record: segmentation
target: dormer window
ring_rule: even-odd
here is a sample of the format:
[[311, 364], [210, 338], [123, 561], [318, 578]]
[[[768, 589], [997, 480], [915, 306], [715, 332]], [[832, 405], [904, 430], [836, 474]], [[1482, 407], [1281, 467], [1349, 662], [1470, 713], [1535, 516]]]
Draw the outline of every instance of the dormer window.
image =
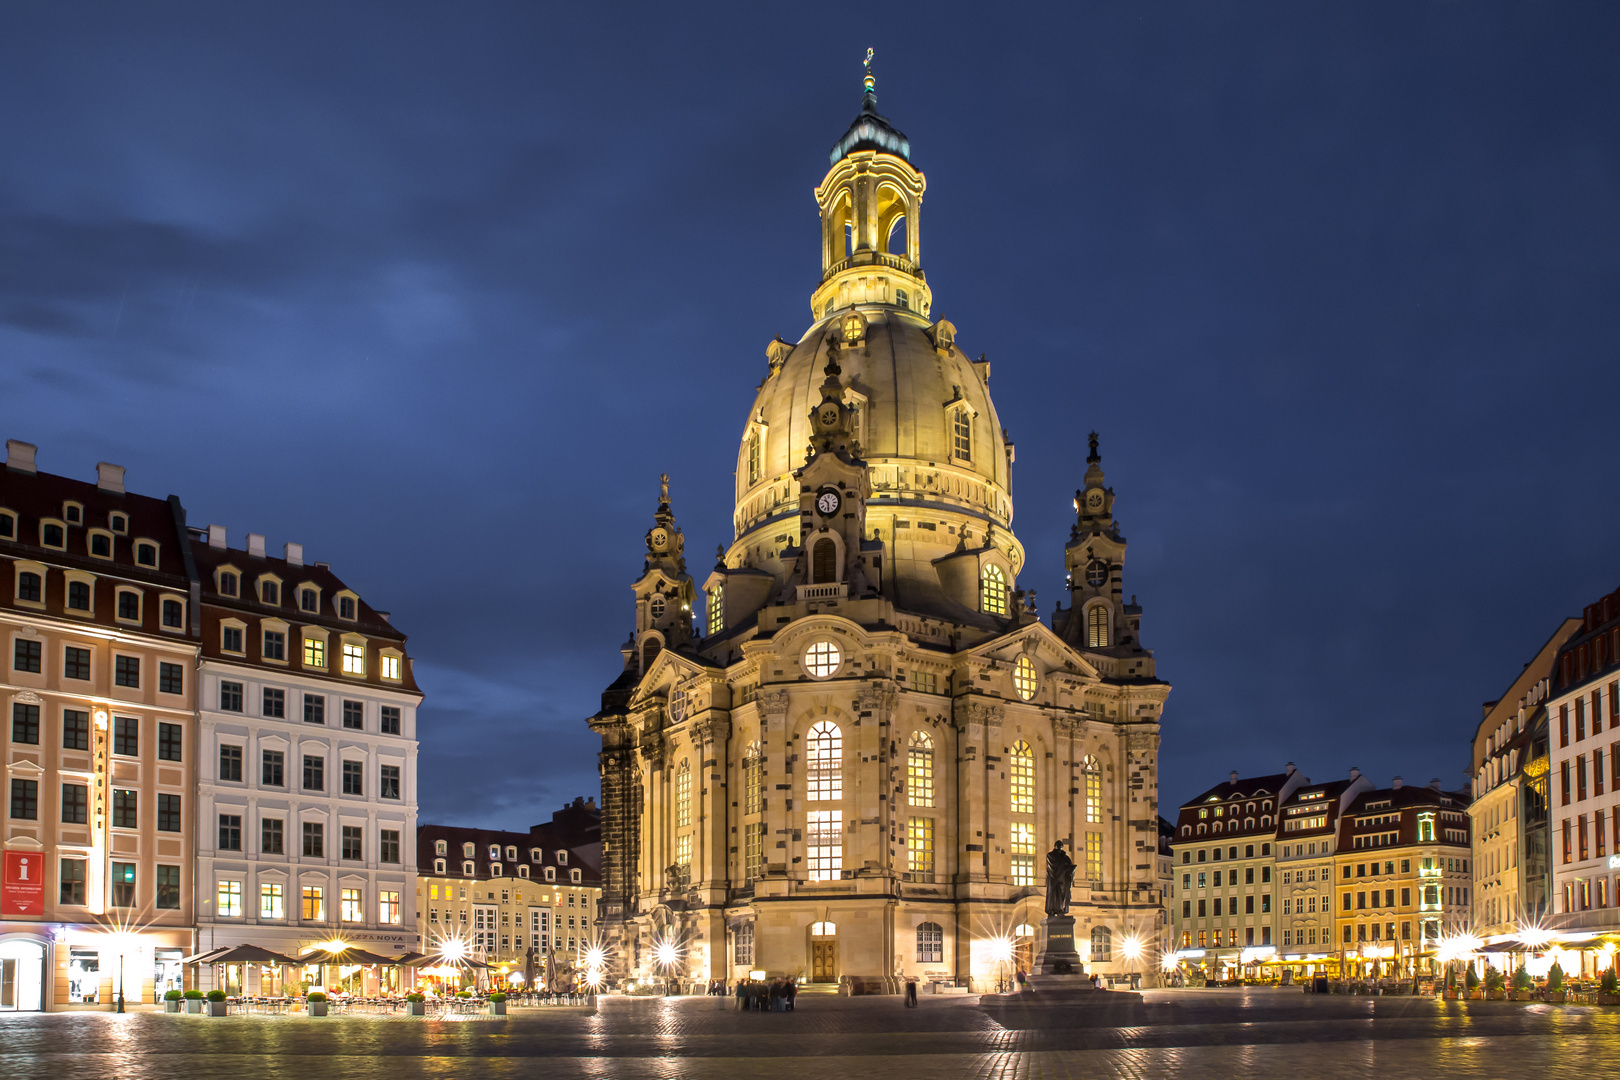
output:
[[501, 849], [499, 845], [493, 844], [489, 846], [489, 856], [492, 861], [499, 860], [501, 856]]
[[446, 873], [446, 860], [442, 858], [434, 859], [434, 873], [442, 875]]
[[471, 878], [475, 876], [475, 870], [473, 861], [464, 861], [462, 865], [462, 873], [464, 877]]
[[473, 858], [476, 850], [475, 845], [471, 842], [467, 842], [463, 844], [463, 854], [464, 858]]
[[381, 677], [386, 680], [399, 681], [402, 677], [402, 657], [396, 652], [385, 650], [380, 656]]
[[235, 597], [239, 595], [239, 577], [234, 571], [222, 570], [218, 572], [218, 589], [221, 595]]
[[347, 620], [355, 620], [357, 616], [357, 605], [355, 596], [340, 594], [338, 598], [338, 614], [340, 618]]
[[79, 525], [83, 523], [83, 508], [81, 504], [72, 502], [64, 503], [64, 518], [68, 524], [75, 525]]
[[261, 577], [258, 582], [259, 598], [261, 603], [272, 606], [280, 606], [280, 581], [275, 578], [267, 575]]
[[971, 417], [965, 409], [955, 410], [952, 417], [952, 453], [954, 457], [964, 461], [972, 461], [972, 432]]
[[556, 860], [559, 865], [566, 865], [568, 858], [568, 852], [565, 850], [558, 850], [556, 854]]
[[60, 550], [65, 549], [65, 529], [62, 523], [47, 521], [41, 523], [40, 532], [42, 546]]
[[136, 564], [149, 567], [156, 567], [158, 560], [158, 548], [155, 543], [144, 541], [136, 544], [135, 551]]
[[299, 598], [299, 606], [302, 611], [314, 613], [319, 613], [319, 591], [313, 587], [306, 586], [300, 589]]
[[501, 863], [496, 862], [491, 864], [491, 876], [503, 876], [503, 868]]
[[97, 531], [90, 534], [89, 539], [89, 550], [91, 555], [98, 558], [109, 559], [113, 557], [113, 539], [110, 533]]
[[17, 539], [17, 520], [14, 512], [7, 510], [0, 510], [0, 539], [13, 540]]
[[570, 881], [576, 884], [581, 883], [582, 873], [578, 868], [570, 870]]
[[548, 882], [554, 882], [556, 879], [556, 871], [554, 867], [550, 866], [546, 866], [544, 869], [544, 879]]
[[508, 846], [506, 849], [506, 857], [507, 861], [516, 862], [518, 857], [517, 854], [517, 848], [514, 846]]
[[128, 525], [127, 515], [115, 512], [109, 515], [109, 527], [112, 532], [122, 535], [127, 533]]
[[541, 849], [537, 848], [530, 849], [531, 862], [538, 864], [541, 862], [542, 856]]
[[439, 856], [443, 856], [447, 854], [447, 842], [443, 840], [435, 841], [435, 854]]
[[525, 879], [529, 877], [529, 867], [525, 864], [519, 864], [517, 867], [518, 876]]

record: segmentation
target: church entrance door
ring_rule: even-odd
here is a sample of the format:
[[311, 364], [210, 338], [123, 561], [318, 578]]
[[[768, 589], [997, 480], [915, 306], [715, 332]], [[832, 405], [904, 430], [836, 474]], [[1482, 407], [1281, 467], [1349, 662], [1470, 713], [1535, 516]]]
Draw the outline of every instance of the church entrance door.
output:
[[815, 940], [811, 942], [812, 950], [812, 983], [830, 983], [838, 981], [838, 974], [836, 940]]

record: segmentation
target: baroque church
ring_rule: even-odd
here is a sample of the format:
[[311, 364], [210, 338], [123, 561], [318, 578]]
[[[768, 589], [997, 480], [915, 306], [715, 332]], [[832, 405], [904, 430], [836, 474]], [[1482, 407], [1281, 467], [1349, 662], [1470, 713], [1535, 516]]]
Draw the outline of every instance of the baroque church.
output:
[[734, 539], [701, 582], [690, 575], [666, 476], [634, 590], [635, 629], [591, 727], [602, 738], [604, 941], [616, 979], [738, 980], [760, 971], [867, 992], [895, 991], [907, 976], [985, 988], [1030, 964], [1044, 913], [1045, 853], [1060, 842], [1076, 865], [1071, 897], [1077, 947], [1089, 971], [1124, 972], [1136, 941], [1152, 948], [1159, 934], [1157, 768], [1161, 710], [1169, 692], [1140, 636], [1141, 608], [1124, 597], [1124, 541], [1093, 434], [1064, 559], [1069, 597], [1044, 624], [1019, 581], [1027, 556], [1012, 527], [1012, 447], [990, 396], [991, 363], [964, 353], [951, 322], [937, 317], [920, 258], [920, 209], [926, 185], [906, 137], [878, 112], [870, 73], [859, 115], [830, 151], [831, 167], [816, 190], [823, 274], [811, 297], [812, 324], [797, 342], [770, 341], [764, 380], [741, 426], [735, 477]]

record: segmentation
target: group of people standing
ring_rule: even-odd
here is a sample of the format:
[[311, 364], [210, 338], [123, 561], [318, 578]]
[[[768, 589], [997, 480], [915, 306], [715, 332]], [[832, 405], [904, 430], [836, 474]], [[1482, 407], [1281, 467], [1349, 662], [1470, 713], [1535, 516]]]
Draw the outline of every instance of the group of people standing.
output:
[[769, 1011], [778, 1012], [793, 1011], [797, 991], [796, 982], [785, 977], [778, 977], [770, 981], [745, 980], [738, 982], [735, 993], [740, 1011]]

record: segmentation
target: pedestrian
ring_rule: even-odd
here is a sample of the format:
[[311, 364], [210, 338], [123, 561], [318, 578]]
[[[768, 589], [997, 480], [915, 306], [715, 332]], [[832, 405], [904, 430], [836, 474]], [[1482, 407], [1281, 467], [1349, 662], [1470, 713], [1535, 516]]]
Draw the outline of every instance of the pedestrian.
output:
[[786, 983], [786, 1007], [787, 1011], [794, 1011], [796, 996], [796, 980], [792, 979], [788, 979]]
[[1021, 967], [1016, 970], [1016, 979], [1019, 991], [1022, 992], [1026, 990], [1027, 974]]
[[918, 991], [916, 977], [907, 977], [905, 985], [905, 1007], [910, 1008], [918, 1008]]

